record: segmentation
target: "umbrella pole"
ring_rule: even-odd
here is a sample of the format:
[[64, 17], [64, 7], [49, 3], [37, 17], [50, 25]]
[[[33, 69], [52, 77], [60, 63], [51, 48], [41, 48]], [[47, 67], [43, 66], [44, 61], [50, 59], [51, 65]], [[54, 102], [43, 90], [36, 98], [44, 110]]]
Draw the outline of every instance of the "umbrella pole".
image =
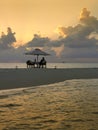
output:
[[38, 56], [40, 55], [37, 55], [37, 69], [38, 67]]

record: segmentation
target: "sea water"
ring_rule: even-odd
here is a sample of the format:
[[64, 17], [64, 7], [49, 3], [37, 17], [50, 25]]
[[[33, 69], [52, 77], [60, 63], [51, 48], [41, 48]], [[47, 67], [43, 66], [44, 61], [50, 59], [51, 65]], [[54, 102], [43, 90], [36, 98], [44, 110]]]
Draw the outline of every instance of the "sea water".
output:
[[66, 81], [54, 84], [38, 86], [34, 87], [9, 90], [4, 90], [0, 91], [0, 130], [98, 130], [98, 79], [86, 79], [84, 80], [81, 79], [77, 80], [66, 80]]
[[[47, 63], [47, 68], [56, 68], [54, 67], [59, 68], [98, 68], [98, 63]], [[20, 68], [26, 68], [26, 66], [27, 68], [26, 63], [0, 63], [0, 68], [17, 68], [15, 67]]]

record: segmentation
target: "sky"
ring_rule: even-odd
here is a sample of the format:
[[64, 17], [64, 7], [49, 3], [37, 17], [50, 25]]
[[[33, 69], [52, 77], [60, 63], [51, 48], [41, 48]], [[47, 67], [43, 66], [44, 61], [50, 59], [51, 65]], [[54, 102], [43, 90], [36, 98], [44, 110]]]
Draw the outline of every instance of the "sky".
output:
[[63, 62], [61, 61], [70, 62], [98, 62], [98, 27], [98, 10], [97, 6], [98, 4], [98, 0], [82, 0], [82, 2], [79, 0], [73, 0], [75, 1], [69, 0], [24, 0], [18, 1], [14, 0], [0, 0], [0, 30], [1, 34], [0, 39], [0, 62], [24, 62], [27, 58], [27, 57], [23, 55], [25, 51], [36, 48], [37, 47], [42, 49], [52, 54], [54, 56], [48, 57], [49, 62], [55, 61], [58, 62]]

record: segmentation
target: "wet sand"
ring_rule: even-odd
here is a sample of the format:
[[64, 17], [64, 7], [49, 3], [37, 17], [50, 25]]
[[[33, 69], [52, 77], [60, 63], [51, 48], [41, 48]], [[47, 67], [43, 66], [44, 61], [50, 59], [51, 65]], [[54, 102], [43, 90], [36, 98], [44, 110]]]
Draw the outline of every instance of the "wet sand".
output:
[[54, 69], [52, 68], [48, 69], [50, 68], [46, 69], [48, 68], [40, 69], [37, 68], [25, 69], [20, 68], [22, 69], [17, 68], [19, 69], [0, 69], [0, 89], [8, 89], [21, 88], [26, 87], [37, 86], [42, 85], [55, 83], [60, 82], [71, 79], [93, 79], [98, 78], [98, 68], [81, 68], [65, 69]]
[[39, 86], [28, 88], [21, 89], [5, 90], [0, 91], [0, 130], [98, 130], [98, 79], [83, 80], [79, 79], [80, 80], [68, 80], [60, 83], [48, 85]]

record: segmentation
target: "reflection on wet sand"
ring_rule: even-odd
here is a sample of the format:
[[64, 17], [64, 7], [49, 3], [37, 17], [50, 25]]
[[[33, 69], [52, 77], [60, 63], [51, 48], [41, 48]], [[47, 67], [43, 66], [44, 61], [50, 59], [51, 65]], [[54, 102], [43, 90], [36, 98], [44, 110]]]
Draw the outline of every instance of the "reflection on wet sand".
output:
[[46, 86], [41, 86], [33, 88], [12, 90], [8, 91], [4, 91], [0, 92], [0, 128], [3, 130], [33, 130], [97, 130], [98, 128], [98, 123], [97, 125], [98, 117], [98, 88], [97, 86], [98, 82], [97, 78], [92, 80], [73, 80], [67, 81], [57, 84], [53, 84]]

